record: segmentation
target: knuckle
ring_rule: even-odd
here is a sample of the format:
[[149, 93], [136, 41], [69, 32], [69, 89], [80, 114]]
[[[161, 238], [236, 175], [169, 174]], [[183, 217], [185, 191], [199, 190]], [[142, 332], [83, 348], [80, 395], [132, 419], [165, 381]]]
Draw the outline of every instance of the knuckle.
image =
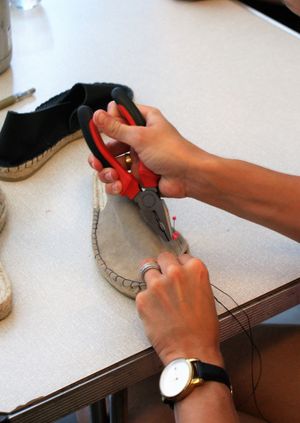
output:
[[203, 276], [208, 276], [208, 270], [206, 266], [200, 259], [194, 258], [191, 261], [191, 265], [192, 265], [194, 270], [198, 273]]
[[114, 137], [119, 133], [121, 122], [116, 119], [110, 119], [108, 127], [110, 134]]
[[146, 292], [144, 291], [140, 291], [136, 296], [135, 300], [137, 309], [140, 314], [142, 313], [145, 307], [146, 300], [145, 296]]
[[101, 181], [106, 183], [108, 182], [112, 182], [111, 177], [111, 169], [107, 168], [103, 169], [103, 170], [99, 172], [99, 177]]
[[174, 264], [170, 264], [172, 265], [169, 265], [166, 271], [166, 274], [167, 278], [174, 280], [177, 280], [181, 278], [182, 274], [182, 269], [180, 265]]
[[101, 182], [107, 182], [106, 176], [106, 172], [103, 170], [99, 172], [98, 173], [98, 178], [99, 178]]
[[108, 183], [104, 181], [103, 181], [105, 184], [105, 189], [107, 194], [110, 195], [114, 195], [113, 183]]
[[161, 281], [159, 277], [156, 276], [151, 279], [151, 290], [155, 292], [158, 292], [161, 288]]
[[162, 290], [163, 290], [163, 286], [161, 282], [161, 278], [158, 276], [153, 276], [147, 283], [147, 290], [149, 294], [150, 295], [156, 298], [161, 296]]

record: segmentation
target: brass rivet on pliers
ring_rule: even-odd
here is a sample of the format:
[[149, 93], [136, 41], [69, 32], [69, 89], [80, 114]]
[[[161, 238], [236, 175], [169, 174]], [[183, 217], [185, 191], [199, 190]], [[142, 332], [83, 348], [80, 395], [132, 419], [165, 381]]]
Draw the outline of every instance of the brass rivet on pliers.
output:
[[132, 163], [132, 158], [130, 154], [131, 153], [126, 153], [125, 156], [125, 164], [128, 171], [132, 170], [131, 169]]

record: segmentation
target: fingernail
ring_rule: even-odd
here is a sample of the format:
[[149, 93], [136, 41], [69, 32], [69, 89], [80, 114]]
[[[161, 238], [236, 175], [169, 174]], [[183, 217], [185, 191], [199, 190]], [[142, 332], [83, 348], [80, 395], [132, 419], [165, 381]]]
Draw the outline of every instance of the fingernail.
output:
[[113, 181], [112, 177], [111, 172], [110, 170], [106, 171], [105, 171], [103, 175], [105, 180], [105, 182], [111, 182]]
[[105, 116], [103, 112], [99, 110], [95, 112], [93, 118], [94, 116], [94, 121], [99, 125], [103, 125], [105, 118]]
[[88, 162], [91, 167], [94, 167], [94, 161], [92, 156], [90, 155], [88, 158]]

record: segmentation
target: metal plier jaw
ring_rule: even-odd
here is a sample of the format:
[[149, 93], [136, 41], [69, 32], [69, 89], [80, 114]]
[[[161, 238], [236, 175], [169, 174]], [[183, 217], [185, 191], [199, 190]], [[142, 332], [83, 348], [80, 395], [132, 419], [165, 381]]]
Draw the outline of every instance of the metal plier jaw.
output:
[[134, 199], [134, 201], [138, 204], [141, 214], [143, 218], [156, 234], [160, 236], [164, 241], [172, 241], [172, 229], [170, 221], [169, 214], [167, 207], [164, 201], [159, 197], [157, 188], [147, 188], [147, 189], [140, 191]]

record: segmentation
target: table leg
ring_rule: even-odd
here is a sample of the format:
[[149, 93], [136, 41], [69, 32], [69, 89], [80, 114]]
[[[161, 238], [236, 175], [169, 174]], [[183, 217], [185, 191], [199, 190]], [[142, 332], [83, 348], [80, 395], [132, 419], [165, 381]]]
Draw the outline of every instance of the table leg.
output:
[[110, 418], [109, 422], [112, 423], [127, 423], [128, 421], [128, 413], [127, 400], [128, 396], [127, 393], [127, 389], [124, 389], [114, 394], [109, 396], [109, 418]]
[[106, 400], [102, 399], [90, 405], [90, 407], [91, 423], [108, 423], [108, 419], [106, 407]]

